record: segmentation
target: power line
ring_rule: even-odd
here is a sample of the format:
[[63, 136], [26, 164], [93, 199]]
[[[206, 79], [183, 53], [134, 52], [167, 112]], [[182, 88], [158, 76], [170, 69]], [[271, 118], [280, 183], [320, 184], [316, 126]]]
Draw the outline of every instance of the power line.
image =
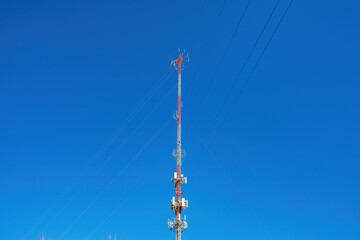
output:
[[[293, 1], [293, 0], [289, 3], [289, 4], [286, 10], [280, 20], [278, 24], [271, 35], [271, 36], [257, 61], [252, 70], [250, 74], [246, 80], [239, 94], [234, 102], [232, 106], [235, 104], [244, 88], [254, 72], [270, 43], [270, 42], [278, 29]], [[237, 81], [241, 74], [244, 68], [258, 43], [265, 29], [273, 15], [280, 1], [281, 0], [278, 0], [265, 24], [254, 45], [248, 56], [246, 61], [245, 61], [243, 66], [236, 78], [235, 77], [235, 82]], [[212, 142], [216, 137], [219, 133], [223, 127], [231, 111], [229, 111], [226, 115], [226, 116], [220, 125], [218, 129], [218, 130], [213, 137], [209, 142]], [[226, 96], [225, 100], [222, 105], [217, 112], [215, 119], [218, 119], [218, 116], [220, 112], [223, 108], [227, 98]], [[228, 93], [228, 95], [231, 93], [232, 89], [235, 85], [236, 84], [233, 84]]]
[[125, 172], [128, 168], [139, 156], [146, 148], [155, 138], [168, 123], [170, 122], [171, 118], [169, 118], [158, 130], [148, 141], [135, 155], [124, 167], [108, 184], [97, 196], [80, 214], [66, 229], [61, 235], [60, 234], [59, 240], [61, 240], [66, 234], [78, 221], [97, 201], [111, 186], [116, 180], [119, 177]]
[[[280, 20], [275, 28], [272, 33], [267, 43], [261, 53], [255, 64], [250, 73], [246, 79], [239, 92], [231, 106], [230, 110], [227, 113], [223, 121], [218, 130], [212, 139], [215, 139], [217, 135], [221, 132], [221, 130], [225, 124], [226, 121], [230, 115], [232, 111], [231, 111], [234, 107], [240, 97], [248, 82], [252, 76], [262, 58], [269, 45], [276, 33], [279, 27], [286, 15], [293, 2], [293, 0], [291, 0], [288, 5]], [[220, 107], [219, 112], [221, 109]]]
[[[238, 21], [230, 39], [221, 58], [211, 79], [205, 92], [201, 91], [199, 87], [198, 89], [200, 93], [201, 93], [202, 97], [198, 106], [196, 112], [199, 112], [203, 103], [207, 101], [205, 101], [206, 96], [210, 90], [213, 83], [217, 74], [218, 70], [219, 70], [226, 55], [232, 43], [233, 39], [234, 39], [239, 27], [242, 22], [245, 15], [251, 2], [251, 0], [248, 0], [247, 4], [246, 4], [244, 9]], [[208, 106], [209, 108], [217, 118], [218, 117], [213, 108], [209, 105]], [[195, 76], [189, 76], [194, 80], [195, 80]], [[194, 82], [195, 85], [195, 81], [190, 81], [192, 83]]]
[[[101, 165], [97, 170], [96, 174], [101, 171], [102, 168], [120, 151], [127, 142], [139, 129], [159, 106], [167, 99], [171, 92], [173, 92], [175, 89], [176, 85], [174, 85], [174, 86], [162, 99], [152, 110], [151, 112], [146, 115], [138, 125], [132, 132], [131, 134], [127, 136], [124, 140], [113, 153], [113, 154], [108, 157]], [[67, 208], [75, 197], [76, 193], [77, 194], [76, 192], [74, 196], [68, 203], [68, 204], [63, 207], [57, 214], [53, 219], [52, 223], [56, 217], [59, 216], [62, 211]], [[43, 230], [44, 232], [46, 229], [50, 224], [49, 222]], [[79, 191], [80, 190], [76, 191], [79, 192]]]
[[116, 129], [103, 145], [99, 149], [86, 163], [84, 167], [78, 173], [76, 178], [70, 186], [66, 190], [59, 194], [55, 200], [54, 200], [50, 206], [38, 219], [32, 226], [28, 232], [23, 236], [22, 235], [21, 239], [27, 239], [30, 234], [33, 233], [46, 218], [55, 207], [66, 195], [86, 172], [89, 168], [104, 152], [111, 144], [120, 133], [126, 128], [128, 124], [139, 112], [144, 106], [154, 95], [165, 82], [171, 75], [171, 67], [160, 79], [148, 93], [145, 97], [130, 114], [127, 119], [123, 122], [122, 126]]
[[[252, 76], [254, 72], [262, 58], [269, 45], [277, 31], [279, 27], [287, 13], [293, 2], [293, 0], [291, 0], [276, 27], [272, 33], [266, 45], [260, 55], [260, 56], [249, 74], [240, 90], [233, 103], [230, 109], [233, 109], [234, 107], [241, 95], [249, 80]], [[224, 124], [231, 112], [231, 110], [230, 110], [224, 119]]]
[[[252, 69], [241, 88], [232, 105], [219, 129], [219, 130], [213, 139], [215, 139], [217, 135], [221, 130], [230, 114], [237, 101], [239, 100], [240, 96], [242, 93], [248, 82], [252, 76], [265, 53], [268, 48], [270, 43], [278, 30], [279, 27], [283, 21], [287, 13], [293, 2], [293, 0], [291, 0], [282, 16], [280, 20], [276, 26], [269, 39], [262, 51], [260, 55]], [[208, 152], [209, 152], [211, 156], [215, 161], [215, 162], [219, 163], [214, 154], [202, 138], [201, 138], [199, 134], [198, 136]], [[223, 168], [223, 167], [220, 163], [219, 167]], [[220, 107], [219, 112], [221, 109]], [[238, 190], [237, 186], [236, 187]]]
[[[102, 225], [103, 225], [112, 217], [123, 207], [125, 202], [126, 202], [137, 192], [144, 186], [152, 176], [146, 173], [144, 181], [141, 182], [143, 183], [132, 192], [116, 206], [116, 208], [97, 226], [94, 229], [85, 239], [86, 240], [87, 240], [93, 236], [99, 229]], [[163, 164], [167, 159], [165, 157], [161, 163]], [[152, 171], [155, 172], [156, 172], [156, 170]]]
[[251, 0], [248, 0], [248, 1], [238, 21], [229, 41], [221, 58], [211, 79], [208, 85], [197, 109], [197, 113], [198, 112], [202, 105], [206, 97], [206, 96], [210, 90], [213, 83], [219, 70], [228, 51], [234, 39], [238, 29], [240, 25], [241, 24], [250, 4]]
[[280, 2], [280, 0], [278, 0], [266, 22], [257, 38], [257, 39], [251, 50], [246, 59], [240, 71], [235, 78], [229, 90], [226, 95], [224, 100], [220, 108], [219, 109], [218, 114], [223, 108], [229, 97], [236, 84], [244, 70], [249, 61], [249, 60], [253, 53], [258, 43], [272, 17]]
[[231, 37], [219, 62], [213, 75], [212, 79], [211, 79], [206, 92], [205, 91], [205, 95], [207, 94], [211, 87], [212, 83], [213, 83], [216, 76], [220, 68], [227, 53], [239, 27], [244, 17], [244, 16], [248, 9], [249, 5], [251, 1], [252, 0], [249, 0], [246, 5], [245, 8], [242, 13], [239, 19]]
[[[226, 104], [228, 96], [230, 95], [240, 76], [248, 62], [254, 51], [254, 50], [258, 44], [258, 43], [264, 32], [274, 14], [274, 13], [277, 8], [279, 4], [280, 0], [278, 0], [274, 7], [273, 7], [272, 11], [264, 25], [254, 44], [247, 57], [240, 71], [235, 78], [233, 83], [226, 96], [221, 106], [217, 112], [215, 112], [211, 106], [208, 106], [209, 108], [215, 116], [215, 120], [220, 120], [219, 115], [225, 104]], [[237, 27], [238, 27], [241, 22], [244, 15], [250, 3], [250, 1], [249, 0], [244, 10], [242, 15], [239, 20]], [[199, 92], [203, 94], [203, 100], [206, 96], [206, 94], [201, 91]], [[222, 129], [222, 124], [220, 121], [220, 129]], [[232, 39], [231, 39], [229, 43], [231, 43]], [[226, 50], [224, 54], [223, 57], [226, 53]], [[199, 106], [200, 107], [202, 102], [201, 102]], [[197, 113], [199, 110], [198, 108]]]
[[137, 126], [131, 133], [118, 147], [102, 164], [98, 169], [97, 172], [98, 172], [105, 166], [107, 162], [113, 158], [123, 147], [129, 138], [130, 139], [132, 136], [136, 135], [135, 134], [138, 130], [148, 119], [157, 108], [162, 104], [175, 89], [176, 86], [174, 84], [174, 87], [168, 91], [168, 92], [157, 105], [153, 108], [151, 112], [147, 114]]
[[223, 12], [226, 2], [226, 0], [224, 0], [222, 4], [218, 14], [215, 21], [215, 24], [214, 24], [206, 43], [205, 46], [204, 50], [201, 55], [199, 60], [198, 69], [195, 74], [196, 76], [199, 70], [205, 54], [206, 50], [208, 47], [215, 31], [216, 27]]

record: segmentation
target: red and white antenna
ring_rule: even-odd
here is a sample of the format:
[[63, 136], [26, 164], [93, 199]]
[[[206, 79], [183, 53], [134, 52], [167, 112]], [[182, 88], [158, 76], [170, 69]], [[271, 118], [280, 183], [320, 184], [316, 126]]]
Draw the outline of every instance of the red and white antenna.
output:
[[188, 200], [185, 200], [185, 198], [181, 198], [182, 193], [181, 188], [182, 184], [187, 184], [187, 178], [182, 176], [181, 171], [182, 159], [185, 155], [185, 152], [181, 148], [181, 109], [182, 105], [181, 98], [181, 72], [183, 65], [183, 61], [188, 61], [188, 57], [185, 52], [181, 53], [179, 50], [179, 57], [171, 63], [178, 71], [178, 105], [177, 112], [174, 117], [177, 121], [177, 149], [172, 153], [176, 159], [177, 163], [177, 170], [174, 174], [174, 178], [171, 179], [176, 189], [175, 193], [176, 195], [176, 200], [174, 196], [171, 201], [171, 209], [175, 211], [175, 219], [172, 221], [168, 219], [168, 223], [170, 230], [176, 231], [176, 240], [181, 240], [181, 233], [187, 229], [188, 225], [186, 221], [186, 215], [182, 220], [181, 215], [181, 211], [188, 208]]

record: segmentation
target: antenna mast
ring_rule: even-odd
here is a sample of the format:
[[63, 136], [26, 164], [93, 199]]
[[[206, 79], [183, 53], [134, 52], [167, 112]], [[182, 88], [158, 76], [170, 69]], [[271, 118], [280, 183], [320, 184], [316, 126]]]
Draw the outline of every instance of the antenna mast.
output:
[[188, 200], [185, 200], [185, 198], [181, 198], [182, 193], [181, 188], [182, 184], [187, 184], [187, 178], [182, 176], [181, 171], [182, 159], [185, 155], [185, 151], [181, 150], [181, 109], [182, 105], [181, 98], [181, 72], [184, 61], [188, 61], [188, 55], [185, 56], [185, 52], [181, 53], [179, 50], [179, 57], [171, 63], [178, 71], [178, 108], [176, 114], [174, 114], [174, 117], [177, 121], [177, 149], [173, 151], [173, 154], [176, 159], [177, 165], [177, 170], [174, 174], [174, 178], [170, 179], [174, 184], [175, 188], [176, 200], [174, 196], [171, 201], [171, 208], [175, 213], [175, 217], [172, 221], [168, 219], [168, 225], [170, 229], [176, 232], [176, 240], [181, 240], [181, 233], [187, 229], [188, 225], [186, 221], [186, 216], [183, 218], [181, 218], [181, 211], [188, 208]]

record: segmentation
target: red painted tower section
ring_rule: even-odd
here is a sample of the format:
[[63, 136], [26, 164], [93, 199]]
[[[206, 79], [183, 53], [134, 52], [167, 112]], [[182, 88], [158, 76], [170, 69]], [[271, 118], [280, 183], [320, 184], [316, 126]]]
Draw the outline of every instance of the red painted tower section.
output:
[[[181, 156], [181, 67], [183, 59], [181, 55], [180, 55], [176, 62], [178, 70], [178, 100], [177, 115], [177, 119], [178, 133], [177, 138], [178, 144], [177, 142], [179, 152], [178, 150], [177, 153], [177, 157]], [[177, 201], [181, 201], [181, 193], [182, 195], [181, 187], [181, 183], [179, 180], [176, 185], [176, 190], [175, 192], [177, 197]], [[177, 161], [177, 176], [181, 176], [181, 158], [180, 161]], [[180, 213], [181, 215], [181, 211], [180, 209]]]

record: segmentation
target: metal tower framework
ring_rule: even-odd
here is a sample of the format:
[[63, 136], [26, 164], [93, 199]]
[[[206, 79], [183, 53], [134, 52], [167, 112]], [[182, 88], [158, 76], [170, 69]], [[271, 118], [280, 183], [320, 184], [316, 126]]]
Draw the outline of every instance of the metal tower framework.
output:
[[181, 72], [184, 61], [188, 61], [188, 55], [185, 56], [185, 52], [181, 53], [179, 50], [179, 57], [175, 60], [172, 61], [172, 65], [178, 70], [178, 104], [177, 113], [173, 115], [177, 122], [177, 145], [176, 152], [174, 149], [173, 154], [176, 159], [177, 165], [177, 170], [174, 174], [174, 178], [170, 179], [174, 184], [175, 188], [176, 200], [174, 196], [171, 201], [171, 208], [175, 213], [175, 218], [172, 220], [168, 220], [168, 225], [171, 230], [176, 232], [176, 240], [181, 240], [181, 233], [187, 229], [188, 225], [186, 221], [186, 215], [182, 219], [181, 214], [182, 210], [188, 209], [188, 200], [185, 200], [185, 198], [181, 198], [182, 193], [181, 187], [183, 184], [187, 184], [187, 178], [182, 176], [181, 171], [182, 159], [185, 155], [185, 151], [181, 150], [181, 109], [182, 105], [181, 98]]

